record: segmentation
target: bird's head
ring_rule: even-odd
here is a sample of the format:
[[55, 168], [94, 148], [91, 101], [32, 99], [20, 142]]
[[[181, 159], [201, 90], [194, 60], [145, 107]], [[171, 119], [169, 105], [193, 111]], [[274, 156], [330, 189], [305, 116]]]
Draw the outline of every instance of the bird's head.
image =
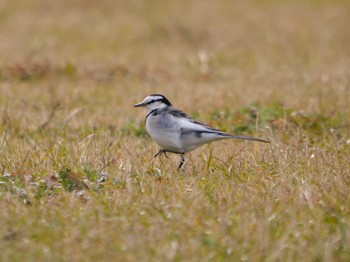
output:
[[164, 96], [160, 94], [153, 94], [148, 96], [140, 103], [134, 105], [134, 107], [146, 107], [149, 111], [162, 108], [164, 107], [171, 106], [171, 104], [168, 99]]

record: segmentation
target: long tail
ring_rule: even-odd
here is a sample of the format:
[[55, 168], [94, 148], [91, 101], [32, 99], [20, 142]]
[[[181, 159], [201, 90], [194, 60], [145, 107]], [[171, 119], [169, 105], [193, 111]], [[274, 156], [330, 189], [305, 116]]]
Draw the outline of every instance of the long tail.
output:
[[229, 136], [230, 138], [239, 139], [249, 140], [254, 141], [266, 143], [270, 143], [270, 141], [265, 140], [261, 139], [248, 136], [231, 135], [229, 135]]

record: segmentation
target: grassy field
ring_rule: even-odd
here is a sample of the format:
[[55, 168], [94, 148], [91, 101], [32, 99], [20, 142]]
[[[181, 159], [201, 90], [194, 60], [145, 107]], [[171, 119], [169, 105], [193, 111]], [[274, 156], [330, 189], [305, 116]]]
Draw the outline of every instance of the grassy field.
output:
[[[185, 0], [173, 1], [141, 0], [121, 1], [103, 0], [53, 1], [33, 0], [19, 1], [1, 0], [0, 9], [0, 261], [350, 261], [350, 2], [321, 0], [261, 1], [215, 1]], [[205, 146], [187, 155], [187, 161], [182, 171], [177, 171], [178, 157], [152, 159], [158, 148], [146, 133], [144, 126], [145, 111], [131, 107], [151, 93], [163, 93], [176, 106], [198, 120], [231, 133], [249, 135], [271, 140], [271, 145], [239, 141], [222, 141]]]

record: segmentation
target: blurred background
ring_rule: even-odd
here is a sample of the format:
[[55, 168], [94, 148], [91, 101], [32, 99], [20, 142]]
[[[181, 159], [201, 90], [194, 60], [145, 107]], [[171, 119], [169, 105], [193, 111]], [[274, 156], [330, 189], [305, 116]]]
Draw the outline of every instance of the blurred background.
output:
[[[0, 261], [114, 261], [117, 254], [126, 261], [349, 261], [350, 253], [349, 209], [350, 103], [350, 0], [251, 0], [247, 1], [219, 0], [146, 0], [0, 0], [0, 222]], [[251, 135], [272, 140], [270, 146], [234, 141], [221, 141], [188, 154], [184, 172], [177, 172], [178, 158], [174, 156], [152, 160], [157, 148], [146, 133], [144, 126], [145, 111], [131, 107], [151, 93], [162, 93], [177, 107], [213, 127], [237, 134]]]
[[[7, 109], [8, 119], [17, 119], [17, 125], [36, 128], [55, 110], [56, 119], [59, 123], [68, 119], [70, 123], [78, 127], [87, 123], [97, 125], [125, 125], [129, 120], [127, 116], [141, 120], [144, 112], [129, 107], [151, 93], [164, 93], [175, 105], [193, 113], [210, 113], [216, 110], [234, 111], [245, 105], [275, 102], [282, 103], [285, 107], [314, 112], [331, 112], [339, 108], [346, 108], [349, 103], [350, 33], [348, 26], [350, 18], [350, 1], [297, 1], [232, 1], [228, 0], [210, 1], [188, 0], [170, 1], [114, 1], [110, 0], [96, 1], [83, 0], [75, 1], [42, 1], [38, 0], [16, 1], [2, 0], [0, 4], [0, 75], [1, 107]], [[79, 112], [80, 118], [73, 117], [71, 112]]]

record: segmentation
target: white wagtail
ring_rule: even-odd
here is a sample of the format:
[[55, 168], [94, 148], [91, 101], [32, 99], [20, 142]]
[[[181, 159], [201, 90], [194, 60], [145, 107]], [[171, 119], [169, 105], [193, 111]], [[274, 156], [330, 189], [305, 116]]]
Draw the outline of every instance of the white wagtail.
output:
[[249, 140], [268, 143], [269, 141], [247, 136], [239, 136], [230, 134], [210, 127], [194, 120], [185, 113], [174, 107], [172, 105], [167, 98], [160, 94], [152, 94], [139, 103], [134, 105], [134, 107], [145, 107], [149, 110], [145, 120], [146, 128], [152, 139], [163, 148], [154, 156], [156, 157], [163, 153], [167, 156], [166, 153], [169, 152], [181, 155], [181, 161], [178, 168], [180, 169], [184, 163], [184, 154], [193, 150], [203, 145], [214, 141], [233, 138]]

